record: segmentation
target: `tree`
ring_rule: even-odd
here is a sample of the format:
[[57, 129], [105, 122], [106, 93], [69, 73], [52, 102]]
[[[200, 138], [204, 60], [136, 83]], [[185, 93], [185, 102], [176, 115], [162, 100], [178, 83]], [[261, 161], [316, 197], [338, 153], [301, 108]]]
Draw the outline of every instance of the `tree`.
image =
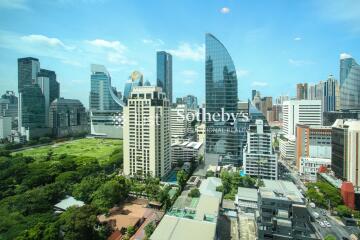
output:
[[206, 177], [214, 177], [215, 175], [216, 174], [212, 171], [210, 170], [206, 172]]
[[156, 227], [154, 223], [155, 222], [151, 222], [147, 224], [144, 229], [145, 230], [145, 234], [147, 238], [151, 238], [150, 237], [154, 231]]
[[82, 179], [80, 183], [75, 184], [73, 188], [72, 195], [78, 199], [79, 199], [87, 203], [90, 203], [92, 199], [93, 194], [105, 180], [105, 175], [101, 175], [97, 177], [93, 176], [89, 176]]
[[335, 210], [340, 217], [351, 217], [351, 209], [344, 205], [340, 205], [336, 207]]
[[129, 190], [129, 186], [125, 179], [113, 180], [108, 181], [99, 187], [94, 193], [92, 203], [96, 206], [103, 212], [105, 212], [110, 208], [122, 201], [127, 197]]
[[186, 172], [183, 170], [179, 170], [181, 171], [177, 172], [177, 181], [181, 188], [182, 190], [185, 187], [188, 177]]
[[97, 222], [97, 209], [90, 205], [85, 205], [81, 207], [72, 207], [68, 209], [62, 215], [61, 213], [59, 221], [61, 230], [64, 234], [64, 240], [93, 240], [98, 239], [98, 235], [95, 229], [95, 226]]
[[337, 239], [334, 235], [328, 234], [330, 235], [325, 236], [324, 240], [336, 240]]
[[126, 233], [129, 237], [130, 237], [135, 234], [136, 230], [134, 226], [129, 226], [128, 228], [127, 226]]
[[197, 188], [193, 188], [193, 190], [192, 188], [188, 195], [189, 197], [196, 198], [200, 197], [200, 192]]

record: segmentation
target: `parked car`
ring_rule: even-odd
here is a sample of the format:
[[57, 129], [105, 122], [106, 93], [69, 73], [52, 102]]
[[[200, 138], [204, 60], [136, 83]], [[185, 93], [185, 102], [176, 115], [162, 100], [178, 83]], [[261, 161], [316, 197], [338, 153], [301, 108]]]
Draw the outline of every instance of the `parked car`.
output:
[[321, 227], [324, 227], [322, 228], [326, 227], [324, 223], [320, 221], [319, 223]]

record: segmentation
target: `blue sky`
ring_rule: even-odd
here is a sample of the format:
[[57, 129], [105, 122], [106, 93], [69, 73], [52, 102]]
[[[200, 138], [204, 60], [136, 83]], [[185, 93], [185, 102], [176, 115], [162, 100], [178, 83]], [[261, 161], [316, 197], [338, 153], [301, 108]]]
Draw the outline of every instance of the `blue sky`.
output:
[[339, 75], [339, 54], [345, 52], [360, 60], [360, 1], [356, 0], [316, 0], [288, 1], [280, 0], [264, 1], [216, 0], [53, 0], [0, 0], [0, 91], [17, 90], [17, 58], [28, 56], [39, 57], [42, 67], [56, 71], [61, 87], [61, 96], [68, 98], [79, 98], [87, 107], [90, 87], [90, 63], [104, 64], [112, 76], [113, 85], [122, 91], [126, 80], [133, 70], [140, 70], [151, 83], [155, 83], [157, 50], [167, 50], [173, 54], [173, 91], [175, 97], [191, 94], [197, 95], [202, 103], [205, 94], [204, 65], [204, 40], [206, 31], [212, 33], [226, 46], [235, 63], [238, 73], [239, 99], [248, 99], [251, 89], [261, 90], [261, 94], [275, 97], [282, 94], [295, 95], [295, 83], [300, 82], [314, 83], [324, 79], [330, 74]]

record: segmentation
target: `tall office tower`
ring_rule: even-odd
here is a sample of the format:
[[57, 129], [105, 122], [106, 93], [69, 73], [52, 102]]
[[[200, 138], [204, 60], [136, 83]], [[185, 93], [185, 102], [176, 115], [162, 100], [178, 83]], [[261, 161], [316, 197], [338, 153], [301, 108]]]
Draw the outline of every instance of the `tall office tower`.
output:
[[340, 106], [342, 110], [360, 109], [360, 65], [356, 63], [355, 59], [349, 55], [344, 53], [340, 55]]
[[276, 102], [275, 100], [276, 104], [278, 104], [282, 105], [284, 101], [286, 101], [290, 100], [289, 96], [287, 95], [284, 95], [276, 97]]
[[46, 127], [46, 117], [45, 98], [38, 83], [37, 77], [40, 70], [40, 65], [39, 60], [35, 58], [28, 57], [26, 58], [18, 58], [18, 89], [19, 93], [18, 114], [18, 125], [19, 131], [22, 131], [22, 127], [30, 130], [32, 137], [39, 136], [44, 132], [39, 129]]
[[272, 110], [272, 118], [274, 122], [282, 122], [282, 105], [278, 104], [274, 104], [276, 105], [273, 105]]
[[86, 110], [82, 103], [78, 100], [72, 99], [57, 98], [50, 104], [49, 115], [49, 127], [52, 128], [53, 135], [58, 137], [71, 136], [88, 133], [89, 129]]
[[283, 135], [280, 139], [280, 147], [281, 157], [285, 159], [295, 161], [295, 145], [296, 125], [299, 124], [320, 126], [322, 123], [322, 107], [321, 100], [292, 100], [283, 102]]
[[243, 164], [246, 175], [263, 179], [268, 179], [277, 180], [278, 170], [277, 157], [273, 149], [272, 144], [272, 140], [270, 126], [264, 124], [262, 120], [256, 120], [254, 124], [249, 126], [249, 130], [247, 132], [247, 144], [243, 151]]
[[260, 109], [263, 114], [267, 119], [269, 122], [269, 119], [267, 117], [267, 112], [270, 110], [272, 110], [272, 97], [264, 97], [262, 98], [261, 99], [261, 107]]
[[173, 144], [177, 143], [181, 143], [186, 140], [186, 136], [188, 135], [188, 127], [189, 129], [191, 123], [187, 121], [186, 117], [187, 117], [188, 110], [187, 105], [177, 105], [176, 107], [171, 109], [171, 143]]
[[335, 176], [345, 181], [350, 181], [356, 188], [360, 188], [360, 125], [360, 120], [349, 120], [337, 119], [332, 128], [332, 157], [331, 168], [334, 172]]
[[37, 83], [37, 74], [39, 73], [40, 69], [40, 63], [38, 59], [30, 57], [25, 57], [27, 58], [19, 58], [18, 61], [18, 92], [21, 93], [25, 85], [32, 85]]
[[340, 107], [340, 98], [339, 93], [340, 95], [340, 90], [338, 82], [334, 77], [333, 75], [329, 75], [328, 79], [323, 83], [323, 112], [327, 112], [334, 111], [338, 110]]
[[260, 112], [261, 110], [262, 104], [261, 100], [261, 96], [259, 91], [257, 91], [252, 101], [252, 103]]
[[296, 166], [300, 173], [302, 179], [306, 181], [316, 181], [316, 177], [318, 170], [321, 165], [329, 166], [331, 162], [331, 127], [317, 126], [305, 125], [301, 124], [297, 124], [296, 129], [296, 155], [295, 153]]
[[161, 88], [152, 86], [148, 87], [134, 87], [128, 100], [128, 104], [124, 109], [124, 175], [144, 177], [150, 175], [154, 177], [162, 177], [169, 173], [171, 169], [171, 152], [170, 119], [170, 104], [165, 93], [163, 93]]
[[166, 93], [167, 97], [168, 98], [170, 103], [172, 103], [172, 55], [164, 51], [158, 51], [157, 54], [157, 86], [162, 88], [164, 93]]
[[60, 85], [56, 78], [56, 73], [53, 71], [45, 69], [40, 69], [40, 71], [38, 74], [38, 78], [48, 78], [49, 84], [49, 102], [50, 104], [56, 99], [60, 97]]
[[[236, 68], [233, 63], [232, 59], [227, 50], [222, 43], [211, 34], [206, 34], [206, 64], [205, 68], [206, 90], [206, 115], [215, 116], [219, 114], [223, 111], [229, 114], [237, 112], [238, 91], [237, 84]], [[229, 164], [240, 165], [239, 152], [243, 149], [239, 149], [238, 138], [238, 134], [236, 131], [236, 119], [230, 119], [227, 121], [214, 121], [207, 119], [206, 124], [206, 154], [217, 154], [222, 156], [222, 164]]]
[[[45, 98], [40, 88], [36, 83], [31, 85], [25, 85], [22, 90], [19, 94], [19, 117], [18, 115], [19, 121], [19, 130], [21, 133], [21, 127], [32, 130], [33, 129], [46, 128]], [[37, 136], [39, 134], [33, 133]]]
[[1, 96], [0, 101], [0, 116], [4, 116], [11, 117], [13, 122], [17, 119], [18, 115], [18, 96], [17, 98], [14, 91], [6, 91], [6, 93]]
[[188, 96], [183, 97], [183, 104], [186, 104], [188, 109], [190, 109], [194, 110], [198, 108], [198, 101], [196, 96], [190, 95], [186, 95]]
[[143, 75], [141, 72], [137, 71], [133, 71], [129, 77], [128, 81], [125, 84], [123, 97], [123, 101], [126, 105], [129, 97], [133, 88], [139, 86], [143, 86], [144, 84], [143, 79]]
[[122, 134], [121, 117], [123, 103], [117, 96], [114, 90], [111, 85], [111, 76], [103, 65], [91, 64], [91, 88], [89, 102], [90, 113], [91, 127], [91, 134], [98, 136], [106, 137], [111, 138], [122, 138]]
[[297, 100], [304, 100], [308, 99], [308, 84], [306, 83], [300, 83], [298, 84], [297, 85]]
[[251, 100], [253, 101], [257, 91], [256, 90], [252, 90], [252, 95]]

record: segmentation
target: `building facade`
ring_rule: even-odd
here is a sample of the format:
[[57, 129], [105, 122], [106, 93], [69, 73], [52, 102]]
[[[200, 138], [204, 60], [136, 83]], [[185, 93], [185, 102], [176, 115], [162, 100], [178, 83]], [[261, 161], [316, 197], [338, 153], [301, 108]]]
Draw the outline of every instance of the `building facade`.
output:
[[295, 154], [296, 128], [297, 124], [319, 126], [322, 124], [322, 107], [321, 100], [291, 100], [289, 101], [284, 101], [282, 106], [283, 118], [283, 126], [282, 135], [280, 138], [280, 147], [281, 157], [295, 162]]
[[270, 126], [264, 125], [263, 120], [256, 120], [255, 125], [250, 125], [247, 134], [247, 144], [243, 151], [243, 165], [245, 174], [250, 176], [255, 177], [262, 179], [268, 179], [277, 180], [278, 176], [278, 168], [277, 157], [273, 149], [272, 144], [272, 139], [271, 135]]
[[53, 101], [50, 106], [49, 117], [49, 127], [52, 128], [53, 135], [57, 137], [72, 136], [76, 136], [81, 134], [85, 134], [89, 132], [89, 127], [87, 118], [87, 114], [84, 106], [79, 100], [71, 99], [58, 98]]
[[334, 124], [332, 128], [332, 157], [331, 168], [334, 172], [335, 176], [345, 181], [350, 181], [356, 188], [360, 187], [360, 124], [360, 120], [348, 120], [338, 119]]
[[163, 51], [158, 51], [157, 54], [157, 86], [162, 88], [164, 93], [165, 93], [171, 104], [172, 102], [172, 56], [170, 53]]
[[360, 65], [356, 62], [354, 58], [347, 54], [341, 54], [340, 59], [340, 101], [341, 109], [344, 110], [356, 109], [360, 109]]
[[194, 161], [198, 161], [199, 157], [204, 154], [204, 144], [200, 142], [185, 142], [181, 143], [171, 144], [171, 160], [172, 164], [177, 164], [181, 163]]
[[127, 100], [129, 97], [133, 88], [139, 86], [143, 86], [144, 84], [143, 79], [143, 75], [142, 73], [138, 71], [134, 71], [129, 77], [128, 81], [125, 84], [124, 90], [123, 99], [124, 104], [127, 104]]
[[331, 159], [331, 127], [316, 126], [308, 125], [297, 124], [296, 129], [296, 167], [300, 170], [301, 163], [301, 159], [306, 158], [310, 158]]
[[299, 83], [299, 85], [298, 83], [296, 87], [297, 89], [297, 98], [295, 99], [300, 100], [307, 100], [308, 98], [308, 84], [306, 83]]
[[310, 221], [310, 213], [305, 204], [304, 198], [297, 188], [296, 185], [291, 182], [285, 181], [264, 180], [264, 187], [259, 187], [259, 206], [258, 231], [258, 239], [284, 239], [282, 240], [290, 239], [306, 239], [308, 240], [317, 239], [314, 229]]
[[188, 109], [186, 105], [177, 105], [176, 107], [171, 109], [171, 142], [172, 144], [181, 143], [185, 141], [187, 136], [188, 136], [188, 131], [191, 124], [191, 122], [188, 122], [187, 118], [186, 118], [188, 110]]
[[91, 129], [91, 134], [95, 136], [101, 137], [112, 138], [122, 138], [122, 120], [123, 102], [117, 97], [117, 93], [111, 85], [111, 77], [104, 65], [91, 64], [91, 88], [89, 102], [90, 113]]
[[[222, 43], [211, 34], [206, 34], [206, 57], [205, 61], [206, 111], [206, 115], [214, 116], [221, 113], [222, 111], [229, 114], [237, 112], [238, 93], [237, 82], [236, 69], [230, 55]], [[206, 122], [206, 154], [217, 154], [223, 156], [222, 164], [229, 164], [240, 165], [238, 141], [238, 134], [236, 131], [236, 119], [230, 119], [227, 121], [214, 121], [207, 119]]]
[[169, 173], [171, 169], [171, 147], [170, 124], [170, 104], [166, 96], [159, 87], [135, 87], [131, 93], [128, 104], [124, 109], [124, 175], [133, 176], [145, 177], [149, 175], [161, 178]]
[[0, 139], [4, 139], [8, 137], [11, 133], [12, 126], [11, 123], [11, 117], [1, 116], [0, 117]]

